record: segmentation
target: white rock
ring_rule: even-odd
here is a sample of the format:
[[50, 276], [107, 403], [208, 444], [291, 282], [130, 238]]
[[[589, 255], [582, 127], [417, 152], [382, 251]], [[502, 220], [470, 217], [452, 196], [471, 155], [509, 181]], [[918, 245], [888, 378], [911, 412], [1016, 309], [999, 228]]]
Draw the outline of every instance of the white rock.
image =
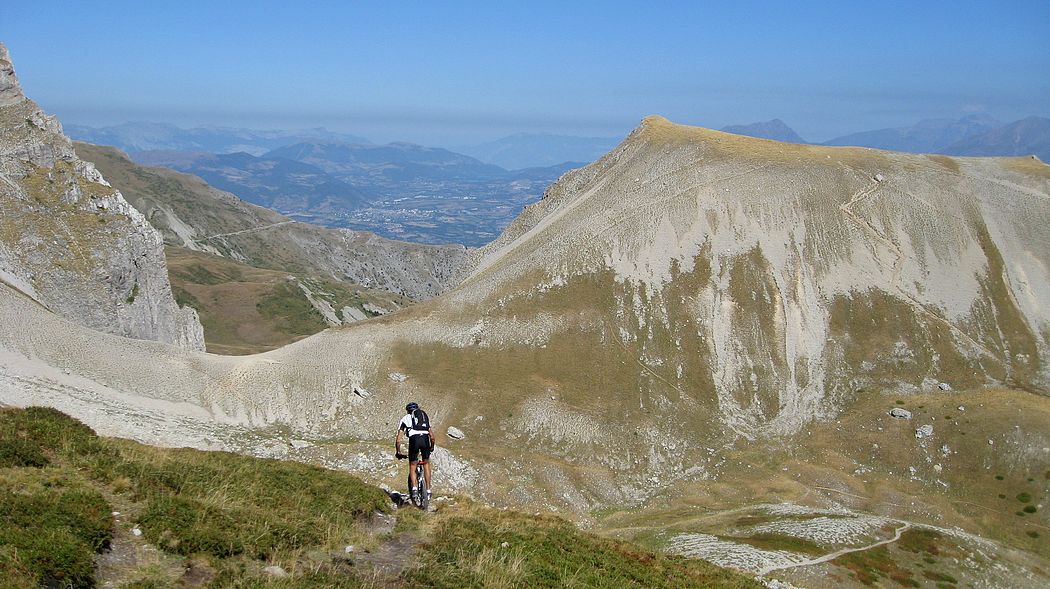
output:
[[957, 410], [961, 412], [965, 411], [965, 407], [961, 405], [957, 407]]
[[889, 411], [889, 415], [895, 418], [902, 419], [911, 419], [913, 414], [909, 411], [898, 407], [894, 407]]
[[363, 388], [355, 387], [354, 386], [353, 393], [362, 398], [368, 398], [372, 396], [370, 392]]
[[874, 175], [873, 180], [877, 182], [883, 182], [885, 178], [884, 177], [881, 173], [878, 173]]
[[354, 552], [354, 546], [352, 545], [348, 545], [344, 548], [345, 553], [349, 554]]
[[453, 426], [449, 426], [447, 430], [447, 434], [450, 438], [457, 439], [461, 439], [465, 438], [465, 433], [459, 429]]
[[407, 380], [408, 376], [402, 373], [397, 372], [393, 372], [388, 374], [388, 378], [393, 382], [401, 383]]
[[285, 577], [289, 574], [281, 567], [277, 565], [271, 565], [264, 568], [263, 571], [266, 574], [275, 577]]
[[952, 390], [951, 386], [948, 383], [942, 382], [938, 384], [938, 388], [943, 391], [948, 391]]
[[920, 427], [916, 430], [915, 437], [921, 439], [932, 436], [934, 432], [934, 429], [932, 425], [927, 424]]
[[510, 546], [509, 542], [505, 542], [507, 541], [501, 543], [501, 548], [507, 548]]
[[313, 445], [312, 443], [304, 440], [290, 440], [289, 444], [292, 448], [297, 450], [302, 449], [309, 447]]
[[131, 531], [133, 535], [137, 537], [142, 536], [143, 533], [142, 530], [137, 527], [136, 527], [131, 530]]

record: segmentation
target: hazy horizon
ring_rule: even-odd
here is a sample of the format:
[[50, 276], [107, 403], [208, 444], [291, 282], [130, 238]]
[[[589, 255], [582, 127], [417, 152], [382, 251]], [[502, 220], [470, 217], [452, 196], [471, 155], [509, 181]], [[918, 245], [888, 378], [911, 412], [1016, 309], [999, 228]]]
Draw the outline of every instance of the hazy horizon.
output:
[[130, 3], [87, 4], [42, 11], [35, 3], [9, 2], [0, 28], [27, 94], [65, 123], [99, 127], [131, 121], [165, 122], [186, 128], [201, 125], [275, 129], [327, 128], [384, 143], [398, 140], [450, 147], [478, 143], [521, 132], [598, 137], [624, 136], [646, 115], [659, 114], [680, 123], [716, 128], [780, 118], [807, 140], [817, 142], [852, 132], [910, 125], [920, 120], [986, 113], [1006, 122], [1029, 116], [1050, 114], [1050, 3], [1018, 2], [913, 5], [905, 3], [809, 3], [802, 7], [741, 3], [728, 7], [700, 7], [688, 2], [641, 8], [613, 3], [534, 3], [524, 7], [454, 4], [391, 7], [386, 4], [316, 4], [306, 8], [264, 3], [147, 7]]

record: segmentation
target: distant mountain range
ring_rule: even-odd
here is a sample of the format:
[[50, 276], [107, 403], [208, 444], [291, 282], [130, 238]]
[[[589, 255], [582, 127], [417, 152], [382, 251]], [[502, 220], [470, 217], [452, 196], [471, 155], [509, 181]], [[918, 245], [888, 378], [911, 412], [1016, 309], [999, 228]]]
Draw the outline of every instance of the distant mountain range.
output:
[[217, 188], [231, 192], [251, 203], [279, 211], [343, 211], [365, 205], [373, 198], [370, 194], [332, 176], [316, 166], [284, 158], [258, 157], [243, 152], [228, 154], [196, 153], [169, 151], [140, 151], [132, 154], [133, 159], [140, 164], [159, 166], [196, 175]]
[[[100, 129], [71, 125], [66, 128], [75, 139], [120, 147], [139, 163], [158, 165], [193, 174], [252, 203], [275, 209], [292, 218], [328, 226], [368, 230], [390, 238], [434, 244], [455, 243], [478, 247], [495, 238], [525, 206], [539, 200], [545, 188], [566, 171], [596, 159], [616, 145], [617, 139], [543, 134], [517, 134], [457, 151], [402, 142], [378, 146], [361, 137], [318, 129], [295, 131], [261, 131], [220, 127], [185, 129], [159, 123], [129, 123]], [[972, 115], [958, 119], [927, 119], [910, 126], [850, 134], [827, 141], [823, 145], [850, 145], [898, 151], [955, 155], [1035, 155], [1050, 162], [1050, 118], [1032, 117], [1004, 125], [987, 115]], [[725, 132], [801, 144], [808, 143], [779, 118], [764, 122], [724, 127]]]
[[954, 155], [983, 156], [1014, 156], [1034, 154], [1045, 162], [1050, 162], [1050, 119], [1039, 117], [1029, 117], [1019, 121], [960, 139], [942, 151]]
[[957, 119], [926, 119], [908, 127], [890, 128], [851, 134], [829, 140], [823, 145], [838, 146], [846, 145], [871, 147], [880, 149], [920, 153], [939, 153], [955, 143], [968, 137], [976, 136], [999, 127], [1003, 124], [986, 114], [976, 114]]
[[477, 145], [456, 148], [457, 151], [470, 155], [484, 162], [497, 165], [510, 170], [534, 167], [545, 167], [570, 162], [588, 163], [594, 161], [617, 145], [623, 139], [619, 137], [580, 137], [561, 135], [520, 133]]
[[[1050, 119], [1035, 116], [1004, 124], [985, 114], [976, 114], [957, 119], [926, 119], [907, 127], [889, 128], [850, 134], [832, 139], [821, 144], [829, 146], [851, 146], [868, 147], [893, 151], [968, 156], [1004, 156], [1035, 155], [1045, 162], [1050, 161]], [[770, 121], [745, 125], [736, 125], [723, 128], [725, 132], [794, 143], [808, 143], [778, 118]]]
[[323, 128], [299, 130], [257, 130], [227, 127], [200, 127], [185, 129], [169, 124], [152, 122], [129, 122], [118, 125], [98, 128], [78, 125], [65, 125], [64, 130], [68, 135], [76, 140], [99, 145], [114, 146], [128, 153], [155, 150], [219, 153], [245, 152], [255, 155], [261, 155], [275, 148], [304, 141], [335, 141], [349, 143], [370, 144], [369, 140], [359, 136], [329, 131]]
[[472, 157], [443, 149], [402, 142], [385, 145], [363, 145], [329, 142], [304, 142], [275, 149], [265, 155], [269, 158], [283, 158], [314, 165], [328, 173], [346, 176], [364, 184], [382, 186], [390, 182], [465, 180], [501, 178], [507, 176], [507, 170], [498, 166], [484, 163]]
[[246, 153], [216, 154], [167, 151], [142, 151], [130, 154], [138, 163], [161, 166], [201, 177], [211, 185], [233, 193], [254, 204], [270, 207], [292, 218], [331, 227], [343, 227], [371, 231], [389, 238], [432, 244], [458, 243], [477, 247], [493, 239], [527, 205], [538, 200], [544, 189], [574, 164], [510, 171], [449, 150], [404, 143], [365, 145], [317, 141], [283, 146], [258, 157]]
[[792, 129], [779, 119], [774, 119], [770, 121], [754, 123], [746, 125], [734, 125], [723, 128], [722, 131], [739, 135], [776, 140], [790, 143], [803, 144], [808, 143], [803, 139]]

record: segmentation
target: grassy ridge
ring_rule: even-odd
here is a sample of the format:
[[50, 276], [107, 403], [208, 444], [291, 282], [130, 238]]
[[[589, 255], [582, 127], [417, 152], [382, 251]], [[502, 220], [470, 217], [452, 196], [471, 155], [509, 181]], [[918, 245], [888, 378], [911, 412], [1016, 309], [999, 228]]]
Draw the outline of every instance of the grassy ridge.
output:
[[[398, 511], [396, 528], [378, 533], [370, 528], [375, 513], [392, 509], [384, 492], [348, 474], [290, 462], [260, 459], [220, 452], [154, 448], [124, 440], [101, 438], [85, 425], [51, 408], [0, 409], [0, 575], [6, 587], [93, 587], [103, 581], [119, 587], [343, 587], [759, 587], [753, 580], [708, 564], [655, 554], [634, 545], [583, 533], [566, 521], [476, 507], [468, 503], [426, 515], [414, 510]], [[145, 544], [158, 548], [151, 559], [132, 558], [116, 571], [94, 564], [99, 555], [140, 551]], [[372, 567], [366, 555], [386, 550], [398, 567]], [[359, 564], [348, 558], [343, 548], [351, 543], [365, 554]], [[263, 568], [278, 564], [291, 574], [286, 577], [268, 577]]]
[[571, 523], [556, 517], [528, 516], [520, 513], [485, 509], [480, 512], [452, 516], [440, 522], [431, 536], [429, 549], [421, 555], [421, 566], [411, 572], [410, 577], [414, 586], [454, 589], [468, 587], [610, 587], [668, 588], [687, 587], [756, 587], [755, 582], [739, 574], [699, 561], [657, 554], [629, 543], [582, 533]]

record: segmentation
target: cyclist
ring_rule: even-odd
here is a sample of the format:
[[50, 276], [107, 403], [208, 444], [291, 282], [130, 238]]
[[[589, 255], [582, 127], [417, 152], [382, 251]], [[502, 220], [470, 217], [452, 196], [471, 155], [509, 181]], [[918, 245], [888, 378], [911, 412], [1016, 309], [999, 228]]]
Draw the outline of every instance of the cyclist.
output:
[[429, 457], [435, 445], [435, 441], [430, 425], [428, 415], [414, 401], [405, 406], [406, 414], [401, 420], [395, 439], [395, 453], [401, 458], [400, 445], [403, 434], [408, 436], [409, 456], [409, 480], [411, 497], [413, 504], [418, 504], [417, 484], [415, 467], [422, 457], [424, 479], [428, 502], [431, 495], [431, 468], [429, 462]]

